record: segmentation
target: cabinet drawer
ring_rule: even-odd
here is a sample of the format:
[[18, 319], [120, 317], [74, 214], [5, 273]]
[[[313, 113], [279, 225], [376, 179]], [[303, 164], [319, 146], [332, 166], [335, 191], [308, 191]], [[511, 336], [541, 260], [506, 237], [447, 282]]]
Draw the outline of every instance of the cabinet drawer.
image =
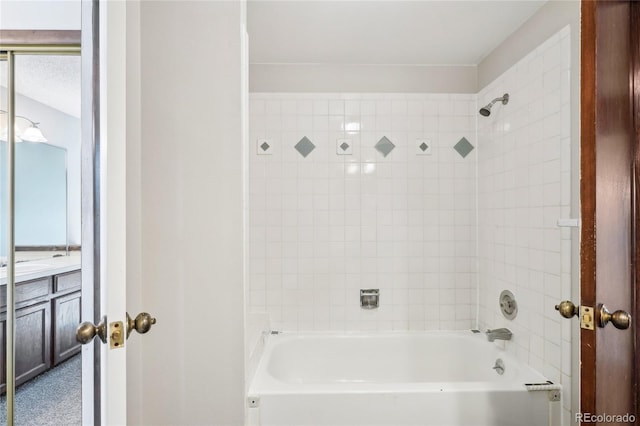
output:
[[[50, 277], [46, 277], [39, 279], [17, 283], [15, 289], [15, 296], [16, 306], [18, 307], [25, 302], [42, 297], [48, 297], [50, 290]], [[2, 286], [0, 293], [0, 307], [5, 308], [7, 303], [6, 290], [6, 286]]]
[[72, 290], [77, 290], [81, 288], [81, 271], [74, 271], [72, 272], [54, 276], [54, 292], [62, 292]]

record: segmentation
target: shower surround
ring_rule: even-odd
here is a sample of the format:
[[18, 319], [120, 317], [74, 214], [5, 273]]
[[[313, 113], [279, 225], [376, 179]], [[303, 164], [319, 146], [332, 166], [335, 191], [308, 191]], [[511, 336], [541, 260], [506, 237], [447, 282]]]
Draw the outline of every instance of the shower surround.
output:
[[[472, 94], [320, 94], [252, 93], [250, 102], [249, 195], [250, 222], [249, 297], [250, 311], [268, 312], [272, 329], [290, 331], [325, 330], [338, 331], [468, 329], [475, 326], [477, 301], [476, 262], [476, 96]], [[359, 304], [360, 289], [380, 289], [380, 307], [364, 311]]]
[[[550, 380], [563, 385], [565, 414], [569, 412], [571, 401], [571, 327], [577, 327], [577, 322], [564, 320], [553, 308], [560, 300], [571, 300], [571, 233], [574, 228], [558, 226], [558, 219], [569, 219], [571, 215], [571, 173], [570, 56], [570, 28], [565, 27], [522, 59], [478, 94], [478, 103], [482, 105], [495, 96], [508, 91], [511, 95], [508, 106], [495, 105], [489, 118], [478, 118], [478, 231], [479, 323], [481, 328], [509, 327], [514, 335], [513, 341], [505, 346], [507, 350], [542, 373]], [[502, 316], [497, 301], [502, 289], [508, 289], [514, 293], [518, 302], [519, 312], [516, 320], [510, 321]]]
[[[249, 312], [267, 312], [271, 329], [289, 331], [451, 330], [508, 327], [513, 333], [512, 341], [495, 343], [563, 388], [563, 421], [569, 423], [571, 408], [571, 321], [562, 321], [553, 305], [571, 297], [571, 228], [557, 226], [559, 219], [571, 218], [571, 149], [570, 28], [565, 27], [476, 94], [326, 94], [252, 93], [250, 107], [249, 187], [250, 241], [248, 302]], [[520, 310], [514, 321], [502, 317], [497, 299], [505, 288], [514, 294]], [[359, 289], [380, 288], [380, 308], [365, 310], [359, 307]], [[487, 118], [480, 115], [478, 109], [506, 92], [510, 94], [509, 104], [496, 103]], [[304, 157], [295, 147], [305, 136], [315, 147]], [[385, 155], [374, 147], [385, 137], [396, 146]], [[253, 344], [253, 366], [257, 363], [261, 346]], [[337, 155], [343, 142], [348, 142], [349, 155]], [[260, 145], [267, 141], [271, 155], [262, 155]], [[422, 141], [430, 147], [430, 156], [420, 148]]]

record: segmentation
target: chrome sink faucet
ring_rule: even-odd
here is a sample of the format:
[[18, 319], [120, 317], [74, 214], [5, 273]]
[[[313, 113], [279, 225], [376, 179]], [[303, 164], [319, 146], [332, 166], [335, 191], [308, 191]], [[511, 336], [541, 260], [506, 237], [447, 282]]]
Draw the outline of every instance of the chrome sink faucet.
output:
[[490, 342], [492, 342], [497, 339], [498, 340], [511, 340], [512, 336], [512, 332], [509, 329], [505, 328], [499, 328], [497, 329], [492, 329], [494, 330], [488, 329], [486, 332], [487, 337]]

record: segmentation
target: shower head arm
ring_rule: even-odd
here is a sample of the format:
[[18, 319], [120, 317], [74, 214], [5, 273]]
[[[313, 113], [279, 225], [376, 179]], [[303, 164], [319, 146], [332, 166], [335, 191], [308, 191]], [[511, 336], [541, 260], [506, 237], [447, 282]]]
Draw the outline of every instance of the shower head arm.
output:
[[498, 97], [494, 99], [490, 102], [488, 106], [493, 106], [496, 102], [501, 101], [503, 105], [504, 105], [508, 104], [509, 100], [509, 95], [510, 94], [506, 93], [501, 97]]

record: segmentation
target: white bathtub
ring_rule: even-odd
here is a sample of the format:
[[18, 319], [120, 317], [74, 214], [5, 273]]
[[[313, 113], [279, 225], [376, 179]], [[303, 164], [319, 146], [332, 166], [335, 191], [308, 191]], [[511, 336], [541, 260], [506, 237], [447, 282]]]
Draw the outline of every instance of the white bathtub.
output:
[[[547, 382], [542, 375], [511, 357], [483, 335], [466, 332], [441, 332], [340, 335], [320, 334], [295, 335], [287, 333], [269, 336], [264, 352], [249, 390], [249, 425], [439, 425], [536, 426], [560, 424], [560, 401], [550, 402], [550, 395], [557, 397], [560, 392], [547, 390], [556, 386], [544, 386], [538, 391], [527, 390], [526, 384]], [[505, 367], [502, 376], [493, 368], [497, 359], [501, 359]]]

